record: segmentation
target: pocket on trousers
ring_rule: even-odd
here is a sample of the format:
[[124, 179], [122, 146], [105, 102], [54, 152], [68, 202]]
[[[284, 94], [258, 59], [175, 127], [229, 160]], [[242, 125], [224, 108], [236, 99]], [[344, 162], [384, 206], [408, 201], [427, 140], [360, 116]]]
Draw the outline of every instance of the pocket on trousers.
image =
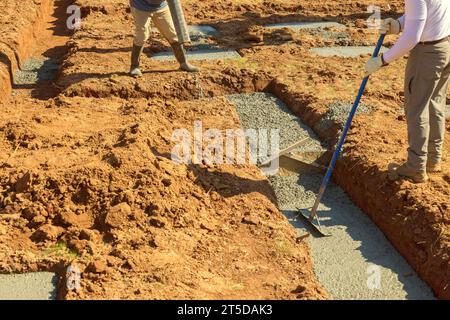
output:
[[412, 93], [412, 89], [413, 85], [414, 77], [411, 77], [408, 82], [408, 92], [410, 96]]

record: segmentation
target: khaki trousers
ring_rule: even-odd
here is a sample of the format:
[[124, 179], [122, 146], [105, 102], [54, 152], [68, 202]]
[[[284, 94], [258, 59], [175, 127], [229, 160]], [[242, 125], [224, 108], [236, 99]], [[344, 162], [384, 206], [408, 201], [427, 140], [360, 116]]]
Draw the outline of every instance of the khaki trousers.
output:
[[171, 44], [178, 42], [176, 31], [173, 23], [169, 8], [167, 6], [160, 10], [155, 12], [151, 12], [141, 11], [136, 9], [132, 7], [131, 11], [134, 18], [135, 30], [134, 45], [143, 46], [148, 39], [150, 34], [150, 29], [152, 22], [159, 31], [167, 41]]
[[412, 50], [407, 64], [405, 80], [405, 109], [408, 131], [408, 140], [409, 144], [408, 153], [408, 165], [419, 172], [425, 172], [427, 161], [434, 163], [440, 162], [442, 158], [442, 151], [445, 133], [445, 114], [446, 96], [448, 91], [450, 75], [450, 40], [434, 45], [427, 45], [419, 44]]

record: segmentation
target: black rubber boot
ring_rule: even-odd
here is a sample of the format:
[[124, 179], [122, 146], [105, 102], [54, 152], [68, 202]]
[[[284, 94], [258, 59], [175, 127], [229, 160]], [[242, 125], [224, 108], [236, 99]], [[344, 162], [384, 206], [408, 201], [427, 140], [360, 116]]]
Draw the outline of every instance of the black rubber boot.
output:
[[134, 77], [141, 77], [142, 73], [139, 67], [140, 65], [140, 55], [142, 54], [143, 50], [143, 46], [141, 46], [133, 45], [131, 56], [131, 60], [130, 75]]
[[172, 44], [171, 45], [175, 56], [180, 65], [180, 69], [189, 72], [200, 72], [199, 68], [192, 65], [187, 61], [186, 52], [182, 44], [176, 43]]

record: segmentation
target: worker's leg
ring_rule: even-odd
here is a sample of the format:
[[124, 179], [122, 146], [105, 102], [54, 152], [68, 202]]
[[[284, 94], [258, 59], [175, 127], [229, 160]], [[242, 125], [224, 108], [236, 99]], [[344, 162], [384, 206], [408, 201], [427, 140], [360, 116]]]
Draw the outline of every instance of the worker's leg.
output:
[[430, 52], [424, 45], [419, 45], [411, 51], [406, 68], [405, 81], [405, 112], [407, 121], [408, 141], [409, 145], [407, 162], [402, 165], [389, 164], [389, 178], [394, 179], [401, 177], [406, 177], [411, 179], [415, 182], [424, 182], [428, 180], [426, 169], [429, 132], [429, 107], [431, 100], [439, 81], [439, 75], [437, 71], [440, 64], [438, 56]]
[[409, 144], [408, 153], [408, 166], [417, 172], [426, 172], [427, 155], [429, 135], [430, 131], [429, 120], [430, 113], [429, 108], [432, 99], [440, 80], [441, 74], [445, 61], [442, 60], [442, 55], [435, 51], [433, 46], [429, 46], [419, 45], [412, 54], [412, 58], [409, 62], [407, 78], [405, 90], [406, 110], [406, 115], [408, 130], [408, 140]]
[[439, 45], [435, 50], [439, 51], [443, 58], [446, 56], [446, 63], [443, 67], [439, 81], [430, 103], [430, 128], [428, 148], [428, 157], [427, 170], [430, 172], [440, 171], [440, 163], [442, 159], [442, 151], [445, 134], [445, 114], [446, 98], [450, 81], [450, 41]]
[[167, 41], [169, 42], [173, 50], [175, 56], [177, 60], [180, 64], [181, 69], [190, 72], [198, 72], [199, 70], [197, 67], [193, 66], [187, 61], [186, 52], [182, 44], [179, 43], [178, 39], [169, 8], [165, 7], [152, 15], [152, 20], [154, 24]]
[[131, 59], [131, 63], [130, 74], [134, 76], [143, 76], [139, 68], [140, 64], [140, 57], [142, 53], [144, 45], [147, 40], [149, 36], [150, 17], [150, 13], [148, 12], [138, 10], [132, 7], [131, 10], [134, 20], [135, 30], [135, 34], [133, 44]]
[[166, 7], [152, 14], [152, 21], [154, 25], [168, 42], [171, 44], [178, 42], [178, 38], [176, 32], [172, 19], [170, 11], [168, 5]]

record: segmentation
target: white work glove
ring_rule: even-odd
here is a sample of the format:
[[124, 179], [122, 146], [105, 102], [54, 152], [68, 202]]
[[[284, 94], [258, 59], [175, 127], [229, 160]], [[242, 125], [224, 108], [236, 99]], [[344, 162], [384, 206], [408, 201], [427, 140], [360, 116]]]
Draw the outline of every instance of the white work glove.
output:
[[383, 61], [381, 54], [380, 56], [373, 58], [372, 58], [366, 63], [365, 68], [365, 77], [369, 76], [373, 73], [379, 70], [379, 69], [384, 66]]
[[380, 34], [384, 34], [388, 35], [395, 34], [395, 35], [400, 33], [401, 31], [401, 25], [399, 20], [391, 19], [393, 18], [389, 18], [382, 21], [381, 24], [379, 31]]

